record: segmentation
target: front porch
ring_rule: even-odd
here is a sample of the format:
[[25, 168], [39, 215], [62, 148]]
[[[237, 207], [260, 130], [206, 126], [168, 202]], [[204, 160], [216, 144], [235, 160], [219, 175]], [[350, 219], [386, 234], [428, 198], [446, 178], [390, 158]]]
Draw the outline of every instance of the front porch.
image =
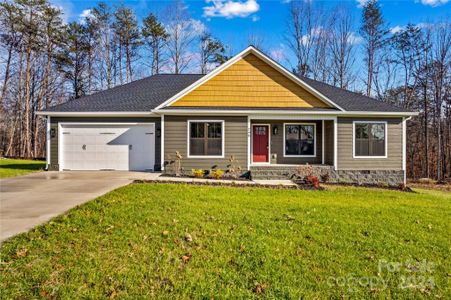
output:
[[249, 142], [249, 169], [253, 175], [258, 178], [273, 179], [285, 179], [295, 173], [299, 166], [309, 164], [315, 169], [315, 173], [322, 172], [326, 170], [331, 171], [335, 169], [335, 129], [336, 118], [327, 116], [293, 116], [292, 118], [274, 119], [250, 117], [248, 122]]

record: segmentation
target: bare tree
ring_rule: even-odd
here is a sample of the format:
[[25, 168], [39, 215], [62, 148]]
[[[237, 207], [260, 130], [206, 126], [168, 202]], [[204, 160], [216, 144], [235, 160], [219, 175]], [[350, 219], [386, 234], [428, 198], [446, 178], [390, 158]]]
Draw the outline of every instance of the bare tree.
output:
[[176, 0], [166, 8], [167, 23], [166, 21], [166, 31], [169, 35], [167, 44], [167, 47], [169, 58], [173, 68], [173, 72], [176, 74], [182, 73], [189, 65], [193, 57], [192, 49], [195, 41], [204, 30], [203, 25], [197, 21], [191, 19], [189, 15], [185, 4], [180, 0]]
[[287, 28], [288, 33], [285, 37], [289, 47], [293, 53], [296, 59], [295, 68], [295, 72], [303, 76], [309, 76], [315, 79], [320, 79], [324, 80], [327, 76], [326, 72], [327, 48], [327, 22], [323, 10], [319, 8], [314, 8], [312, 1], [295, 0], [290, 2], [289, 17]]
[[348, 89], [350, 85], [355, 79], [354, 70], [353, 68], [355, 60], [355, 50], [354, 45], [356, 41], [357, 37], [355, 37], [353, 30], [353, 21], [349, 10], [342, 6], [337, 8], [332, 20], [332, 29], [330, 35], [330, 41], [329, 45], [331, 58], [330, 70], [332, 78], [332, 84], [341, 88]]

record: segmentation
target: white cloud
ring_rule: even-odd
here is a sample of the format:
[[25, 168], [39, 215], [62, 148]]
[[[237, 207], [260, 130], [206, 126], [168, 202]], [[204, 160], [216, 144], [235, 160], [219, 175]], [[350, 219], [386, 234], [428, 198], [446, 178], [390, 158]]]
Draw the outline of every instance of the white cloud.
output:
[[355, 45], [360, 44], [363, 42], [363, 38], [362, 37], [358, 35], [353, 32], [350, 32], [349, 36], [348, 37], [348, 43]]
[[421, 0], [421, 3], [424, 5], [428, 5], [434, 7], [438, 6], [443, 5], [449, 2], [449, 0]]
[[255, 14], [253, 17], [252, 15], [252, 21], [254, 22], [256, 22], [261, 19], [257, 16]]
[[213, 5], [209, 6], [206, 6], [203, 8], [205, 17], [224, 17], [228, 19], [236, 17], [246, 17], [250, 15], [259, 11], [260, 7], [256, 0], [247, 0], [243, 2], [239, 1], [225, 0], [206, 0], [206, 3]]
[[390, 32], [393, 34], [399, 33], [400, 31], [404, 30], [404, 27], [397, 25], [397, 26], [390, 28]]
[[272, 49], [270, 52], [270, 57], [279, 62], [280, 62], [285, 59], [286, 59], [286, 55], [284, 49], [280, 48], [276, 48], [278, 49]]
[[303, 45], [307, 45], [310, 43], [314, 43], [315, 38], [320, 36], [323, 33], [325, 33], [324, 28], [320, 26], [312, 29], [311, 30], [309, 34], [307, 34], [303, 35], [301, 38], [301, 42]]
[[86, 18], [90, 17], [92, 15], [91, 12], [92, 12], [91, 9], [87, 9], [83, 10], [81, 14], [79, 16], [79, 22], [83, 24], [84, 23], [85, 23]]
[[364, 6], [368, 1], [369, 0], [357, 0], [358, 4], [358, 8], [359, 6], [360, 8]]
[[208, 30], [204, 23], [200, 21], [195, 19], [191, 19], [190, 22], [190, 26], [191, 24], [192, 29], [195, 33], [199, 35]]

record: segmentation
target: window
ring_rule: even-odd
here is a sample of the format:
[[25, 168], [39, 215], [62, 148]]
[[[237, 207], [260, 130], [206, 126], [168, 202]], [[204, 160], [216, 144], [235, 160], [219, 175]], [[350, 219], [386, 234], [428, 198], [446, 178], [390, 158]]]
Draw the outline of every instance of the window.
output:
[[223, 156], [223, 121], [188, 121], [189, 131], [189, 156]]
[[316, 156], [315, 142], [316, 128], [316, 124], [285, 124], [284, 133], [285, 131], [285, 156]]
[[386, 157], [386, 126], [387, 126], [385, 122], [354, 122], [354, 157]]

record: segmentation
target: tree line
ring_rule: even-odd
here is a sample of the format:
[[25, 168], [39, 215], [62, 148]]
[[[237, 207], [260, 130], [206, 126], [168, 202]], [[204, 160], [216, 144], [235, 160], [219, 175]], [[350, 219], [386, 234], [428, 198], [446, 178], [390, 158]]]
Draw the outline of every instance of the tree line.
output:
[[[1, 84], [0, 99], [0, 155], [38, 159], [45, 155], [45, 121], [34, 113], [50, 106], [151, 75], [162, 73], [182, 73], [186, 72], [207, 73], [230, 57], [232, 48], [213, 36], [203, 23], [191, 17], [185, 4], [180, 0], [169, 3], [159, 14], [149, 13], [140, 22], [132, 8], [122, 5], [112, 6], [105, 3], [99, 3], [78, 20], [66, 24], [63, 20], [63, 12], [45, 0], [14, 0], [0, 3]], [[349, 7], [342, 4], [326, 9], [312, 1], [293, 0], [288, 4], [286, 24], [281, 24], [288, 52], [274, 58], [292, 67], [293, 72], [343, 88], [355, 91], [412, 110], [420, 111], [420, 115], [408, 122], [407, 172], [410, 178], [429, 177], [439, 179], [449, 178], [451, 173], [451, 37], [450, 22], [445, 20], [422, 24], [409, 24], [403, 28], [391, 29], [384, 19], [379, 4], [374, 0], [365, 3], [359, 20], [355, 19]], [[266, 51], [264, 37], [253, 34], [248, 37], [248, 42]]]

